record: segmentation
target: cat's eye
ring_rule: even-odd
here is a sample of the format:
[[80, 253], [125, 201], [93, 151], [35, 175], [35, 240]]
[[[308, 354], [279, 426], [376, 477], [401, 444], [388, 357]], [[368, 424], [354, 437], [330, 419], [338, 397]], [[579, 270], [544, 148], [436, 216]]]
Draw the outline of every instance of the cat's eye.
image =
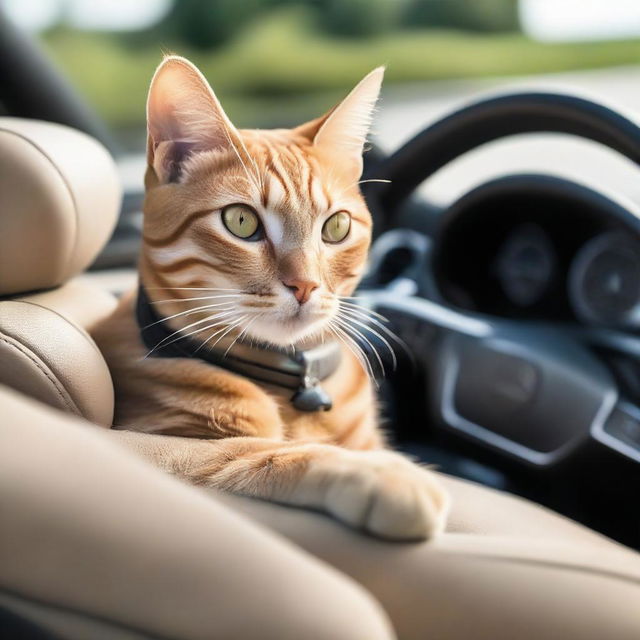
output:
[[346, 238], [349, 232], [351, 224], [351, 217], [346, 211], [339, 211], [328, 218], [325, 222], [322, 229], [322, 239], [328, 243], [336, 243], [340, 242]]
[[260, 221], [256, 213], [249, 206], [240, 204], [226, 206], [222, 211], [222, 221], [226, 228], [234, 235], [242, 239], [249, 240], [257, 239], [261, 228]]

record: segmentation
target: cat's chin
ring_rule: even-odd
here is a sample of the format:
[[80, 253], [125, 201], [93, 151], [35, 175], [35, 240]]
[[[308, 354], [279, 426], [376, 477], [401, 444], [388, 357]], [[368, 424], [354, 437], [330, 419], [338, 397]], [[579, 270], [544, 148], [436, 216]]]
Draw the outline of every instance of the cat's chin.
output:
[[303, 320], [296, 316], [287, 320], [262, 318], [257, 322], [253, 323], [245, 335], [251, 341], [252, 339], [258, 342], [279, 347], [309, 347], [320, 341], [327, 332], [329, 317], [322, 317], [311, 321], [307, 319]]

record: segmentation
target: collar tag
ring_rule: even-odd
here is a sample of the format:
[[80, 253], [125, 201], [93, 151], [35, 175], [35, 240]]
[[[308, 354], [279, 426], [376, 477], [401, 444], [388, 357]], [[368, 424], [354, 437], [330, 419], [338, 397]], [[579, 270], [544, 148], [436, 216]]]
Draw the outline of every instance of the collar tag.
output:
[[291, 402], [297, 410], [306, 412], [329, 411], [332, 407], [332, 399], [320, 385], [316, 383], [311, 386], [301, 386], [291, 398]]

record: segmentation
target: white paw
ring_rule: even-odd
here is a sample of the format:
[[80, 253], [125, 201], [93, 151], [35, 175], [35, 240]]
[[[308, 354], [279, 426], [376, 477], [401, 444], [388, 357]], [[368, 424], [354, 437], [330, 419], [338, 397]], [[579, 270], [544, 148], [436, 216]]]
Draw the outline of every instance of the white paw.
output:
[[322, 471], [324, 489], [323, 493], [325, 509], [343, 522], [379, 537], [396, 540], [426, 540], [443, 531], [449, 507], [448, 495], [434, 473], [411, 462], [399, 454], [387, 451], [365, 452], [346, 452], [339, 457], [320, 462], [321, 469], [315, 468], [312, 474]]

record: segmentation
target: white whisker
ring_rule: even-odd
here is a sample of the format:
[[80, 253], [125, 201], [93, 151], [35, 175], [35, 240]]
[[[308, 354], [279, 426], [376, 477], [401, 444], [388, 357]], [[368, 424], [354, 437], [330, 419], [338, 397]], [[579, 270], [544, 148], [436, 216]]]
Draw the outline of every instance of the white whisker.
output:
[[231, 349], [241, 338], [246, 332], [249, 328], [262, 314], [256, 314], [245, 326], [238, 334], [235, 339], [234, 339], [226, 350], [224, 354], [225, 357]]
[[[368, 331], [375, 336], [387, 347], [392, 359], [394, 369], [397, 368], [397, 362], [395, 352], [387, 340], [367, 323], [361, 321], [361, 316], [358, 316], [346, 309], [342, 309], [343, 319], [347, 319], [357, 325]], [[364, 318], [369, 322], [373, 322], [375, 318]], [[382, 329], [388, 331], [388, 329], [381, 324]], [[397, 337], [389, 331], [390, 334], [397, 339]]]
[[367, 375], [369, 375], [368, 367], [366, 366], [365, 362], [362, 357], [361, 353], [357, 353], [351, 345], [345, 339], [338, 331], [338, 328], [332, 319], [327, 326], [328, 330], [336, 336], [340, 342], [342, 342], [351, 352], [358, 361], [365, 371], [367, 371]]
[[150, 301], [150, 304], [156, 304], [174, 302], [185, 302], [203, 300], [209, 300], [229, 298], [237, 298], [244, 297], [240, 294], [224, 294], [220, 295], [208, 296], [203, 296], [184, 298], [180, 298], [166, 299], [154, 301]]
[[379, 386], [370, 363], [365, 353], [359, 345], [341, 328], [332, 320], [329, 324], [328, 327], [351, 352], [377, 388]]
[[354, 338], [361, 338], [371, 350], [375, 357], [380, 367], [383, 376], [386, 375], [384, 364], [381, 357], [372, 342], [360, 331], [348, 323], [345, 319], [337, 318], [337, 321], [343, 329], [354, 336]]
[[359, 304], [350, 303], [340, 299], [340, 305], [343, 305], [349, 308], [357, 310], [376, 317], [384, 322], [388, 322], [387, 318], [381, 314], [369, 308]]
[[389, 184], [393, 181], [386, 179], [366, 179], [358, 182], [357, 184], [376, 183], [384, 183]]
[[[356, 309], [342, 309], [342, 313], [347, 313], [356, 314], [355, 316], [360, 318], [364, 321], [373, 323], [381, 330], [398, 344], [409, 358], [411, 360], [413, 360], [413, 355], [407, 344], [398, 336], [374, 317], [363, 315], [358, 317]], [[371, 328], [370, 329], [373, 333], [378, 335], [381, 340], [383, 338]], [[384, 320], [388, 322], [388, 320], [381, 316]]]
[[[216, 314], [208, 316], [207, 318], [196, 321], [182, 328], [175, 331], [171, 334], [167, 336], [157, 344], [145, 355], [145, 359], [152, 354], [159, 348], [168, 346], [176, 342], [189, 336], [211, 328], [229, 320], [237, 312], [227, 312], [222, 314]], [[206, 322], [210, 322], [213, 320], [220, 320], [222, 321], [195, 330], [185, 334], [184, 332], [190, 328]], [[171, 338], [175, 336], [177, 336], [172, 341]]]
[[220, 310], [222, 311], [231, 310], [235, 307], [230, 306], [230, 302], [222, 302], [214, 304], [203, 305], [174, 314], [170, 316], [166, 316], [143, 327], [142, 328], [143, 330], [168, 320], [183, 316], [187, 316], [199, 312], [220, 307], [227, 305], [227, 308]]
[[[235, 328], [239, 326], [248, 316], [245, 315], [236, 320], [224, 330], [224, 327], [221, 334], [217, 339], [209, 348], [215, 347], [218, 343], [223, 338], [231, 331]], [[215, 333], [204, 341], [198, 348], [196, 352], [202, 348], [218, 333], [221, 331]]]
[[198, 287], [146, 287], [147, 290], [182, 290], [205, 291], [226, 291], [230, 292], [243, 293], [242, 289], [232, 288], [220, 288]]

